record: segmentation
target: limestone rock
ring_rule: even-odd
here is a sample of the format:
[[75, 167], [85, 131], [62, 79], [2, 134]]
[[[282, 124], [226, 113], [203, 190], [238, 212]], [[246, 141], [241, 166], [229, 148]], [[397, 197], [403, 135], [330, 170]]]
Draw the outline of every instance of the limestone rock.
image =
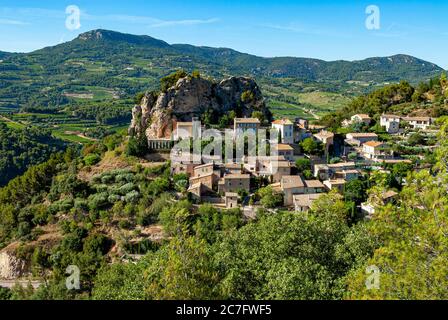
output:
[[0, 279], [16, 279], [24, 276], [29, 273], [29, 266], [27, 262], [21, 259], [16, 255], [14, 251], [5, 249], [0, 252]]
[[[132, 121], [128, 132], [132, 135], [138, 135], [145, 134], [147, 138], [155, 139], [162, 138], [170, 138], [176, 122], [183, 121], [191, 121], [195, 117], [200, 118], [206, 112], [212, 112], [219, 117], [233, 110], [242, 117], [250, 117], [253, 111], [261, 111], [268, 120], [272, 116], [266, 107], [264, 99], [258, 86], [253, 79], [244, 77], [233, 77], [225, 79], [218, 83], [203, 78], [189, 77], [178, 79], [176, 84], [164, 92], [157, 95], [153, 93], [147, 93], [143, 98], [140, 106], [135, 106], [132, 112]], [[246, 93], [243, 100], [243, 93]]]

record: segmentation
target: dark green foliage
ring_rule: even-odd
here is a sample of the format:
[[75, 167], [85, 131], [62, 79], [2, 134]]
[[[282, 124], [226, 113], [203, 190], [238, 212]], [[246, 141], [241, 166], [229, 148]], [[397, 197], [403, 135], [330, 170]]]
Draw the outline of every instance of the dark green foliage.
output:
[[183, 70], [179, 70], [165, 77], [160, 80], [161, 84], [161, 90], [165, 93], [168, 89], [176, 84], [178, 80], [187, 76], [187, 73]]
[[243, 217], [241, 212], [239, 209], [219, 211], [210, 204], [204, 204], [199, 207], [198, 212], [198, 217], [193, 228], [197, 236], [205, 240], [209, 243], [215, 242], [218, 236], [221, 231], [226, 233], [239, 228], [243, 225]]
[[10, 289], [2, 287], [0, 287], [0, 301], [3, 300], [10, 300], [12, 296], [12, 293]]
[[0, 186], [5, 185], [8, 181], [17, 176], [24, 173], [29, 166], [46, 161], [52, 153], [63, 150], [65, 146], [63, 142], [52, 137], [51, 132], [32, 127], [25, 129], [8, 129], [5, 124], [0, 122]]
[[299, 173], [303, 173], [306, 170], [310, 170], [311, 168], [311, 163], [309, 159], [305, 158], [301, 158], [296, 160], [295, 164], [299, 172]]
[[368, 236], [362, 228], [350, 229], [343, 220], [330, 213], [307, 218], [293, 213], [280, 213], [262, 217], [257, 223], [249, 224], [239, 230], [224, 237], [222, 241], [213, 248], [222, 278], [220, 287], [225, 297], [231, 299], [336, 299], [341, 297], [344, 285], [343, 281], [344, 277], [351, 268], [366, 259], [372, 247], [372, 241], [362, 242], [367, 240]]
[[319, 141], [317, 141], [312, 138], [307, 138], [301, 142], [300, 145], [303, 150], [306, 154], [315, 155], [319, 155], [323, 153], [323, 144]]
[[366, 181], [358, 180], [360, 179], [356, 179], [354, 180], [348, 181], [345, 186], [344, 194], [345, 196], [346, 201], [353, 202], [359, 205], [367, 199], [367, 185]]
[[128, 156], [134, 156], [138, 157], [143, 156], [148, 152], [148, 147], [146, 139], [142, 136], [143, 137], [130, 137], [127, 145], [125, 150], [125, 154]]
[[421, 134], [417, 132], [410, 135], [407, 141], [411, 146], [425, 145], [426, 141], [425, 137]]
[[95, 153], [93, 153], [88, 155], [84, 158], [84, 162], [87, 166], [91, 166], [96, 164], [101, 161], [101, 156]]
[[267, 186], [269, 187], [265, 187], [258, 190], [258, 196], [260, 199], [260, 203], [266, 208], [276, 208], [283, 205], [283, 194], [278, 192], [275, 192], [271, 186]]

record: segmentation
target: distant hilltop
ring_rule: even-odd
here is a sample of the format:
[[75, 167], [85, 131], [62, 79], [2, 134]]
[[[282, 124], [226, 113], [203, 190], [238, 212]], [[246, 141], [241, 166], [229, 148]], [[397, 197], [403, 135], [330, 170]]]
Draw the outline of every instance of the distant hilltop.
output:
[[144, 35], [140, 36], [99, 29], [90, 31], [82, 34], [73, 41], [85, 41], [124, 42], [140, 46], [146, 46], [160, 49], [167, 53], [176, 54], [181, 53], [192, 58], [203, 60], [208, 63], [217, 64], [226, 68], [230, 74], [251, 74], [255, 76], [284, 77], [296, 77], [307, 81], [326, 80], [359, 81], [392, 82], [405, 79], [414, 82], [426, 80], [444, 71], [445, 70], [433, 63], [404, 54], [400, 54], [388, 57], [375, 57], [357, 61], [326, 61], [309, 58], [285, 57], [266, 58], [239, 52], [232, 49], [226, 48], [199, 47], [186, 44], [175, 44], [171, 45], [163, 41]]
[[226, 74], [244, 74], [253, 76], [276, 77], [292, 77], [307, 81], [324, 81], [328, 80], [353, 81], [371, 81], [380, 83], [407, 80], [413, 83], [429, 79], [434, 76], [438, 75], [445, 70], [430, 62], [422, 60], [412, 56], [401, 54], [388, 57], [375, 57], [357, 61], [326, 61], [310, 58], [282, 57], [266, 58], [239, 52], [229, 48], [219, 48], [196, 46], [185, 44], [169, 44], [164, 41], [145, 35], [135, 35], [99, 29], [83, 33], [72, 41], [44, 49], [45, 53], [51, 55], [62, 50], [66, 55], [66, 60], [89, 56], [96, 53], [106, 56], [116, 54], [116, 50], [106, 51], [110, 48], [119, 49], [121, 54], [125, 54], [130, 57], [140, 54], [141, 49], [150, 50], [144, 53], [146, 58], [158, 58], [163, 54], [167, 67], [174, 68], [180, 67], [187, 69], [191, 62], [209, 67], [220, 72], [222, 77]]

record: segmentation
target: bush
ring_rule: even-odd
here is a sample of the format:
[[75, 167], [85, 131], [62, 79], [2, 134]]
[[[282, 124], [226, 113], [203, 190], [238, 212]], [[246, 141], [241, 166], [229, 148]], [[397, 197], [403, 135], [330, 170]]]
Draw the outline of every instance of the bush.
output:
[[109, 196], [107, 192], [102, 192], [104, 193], [100, 193], [93, 195], [89, 196], [89, 208], [92, 210], [96, 210], [100, 208], [109, 204], [108, 202], [108, 198]]
[[90, 154], [85, 157], [84, 158], [84, 162], [87, 166], [91, 166], [96, 164], [100, 162], [101, 161], [101, 157], [97, 154]]
[[136, 188], [135, 184], [131, 182], [132, 183], [128, 183], [118, 188], [117, 191], [120, 195], [125, 195], [130, 192], [135, 190]]
[[101, 182], [104, 184], [109, 184], [114, 182], [115, 181], [115, 177], [114, 176], [110, 174], [106, 174], [106, 175], [101, 176]]
[[125, 152], [126, 156], [132, 156], [139, 157], [144, 156], [147, 151], [148, 151], [148, 147], [147, 142], [144, 137], [137, 138], [133, 137], [131, 137], [128, 142], [126, 146]]
[[302, 159], [297, 159], [295, 163], [297, 168], [300, 173], [302, 173], [306, 170], [309, 170], [311, 167], [311, 163], [309, 159], [305, 158], [300, 158]]
[[125, 195], [125, 201], [126, 203], [130, 203], [134, 204], [138, 202], [140, 196], [139, 192], [134, 190], [130, 192]]
[[102, 234], [92, 234], [87, 237], [84, 242], [83, 251], [88, 254], [96, 254], [103, 255], [107, 253], [111, 247], [112, 243], [112, 241], [104, 235]]
[[259, 189], [258, 193], [260, 197], [260, 201], [262, 205], [266, 208], [275, 208], [283, 205], [283, 197], [282, 193], [274, 192], [273, 188], [269, 186], [264, 188]]
[[110, 196], [109, 194], [108, 201], [111, 204], [117, 203], [115, 202], [121, 201], [121, 196], [115, 194], [111, 194]]

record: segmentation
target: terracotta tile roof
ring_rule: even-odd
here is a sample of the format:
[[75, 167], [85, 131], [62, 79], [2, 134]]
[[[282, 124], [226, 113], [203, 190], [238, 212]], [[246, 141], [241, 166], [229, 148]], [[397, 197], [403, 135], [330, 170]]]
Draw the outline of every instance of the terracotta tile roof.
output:
[[283, 144], [278, 144], [277, 149], [277, 150], [282, 151], [292, 151], [294, 150], [293, 147], [289, 146], [291, 145]]
[[258, 118], [235, 118], [234, 121], [236, 123], [258, 123], [259, 125], [260, 121]]
[[332, 180], [328, 180], [324, 181], [332, 185], [342, 185], [347, 183], [348, 182], [344, 179], [333, 179]]
[[304, 187], [304, 182], [300, 176], [283, 176], [281, 180], [281, 185], [283, 189], [297, 188]]
[[314, 134], [315, 137], [322, 138], [329, 138], [334, 137], [334, 133], [327, 131], [322, 131], [316, 134]]
[[284, 118], [282, 119], [276, 120], [272, 122], [272, 124], [283, 125], [290, 125], [294, 124], [288, 119]]
[[383, 143], [382, 142], [374, 141], [367, 141], [369, 142], [365, 142], [364, 145], [371, 147], [378, 147], [383, 145]]
[[306, 187], [311, 188], [324, 188], [324, 185], [318, 180], [305, 180], [305, 183]]
[[388, 114], [384, 114], [380, 116], [384, 118], [389, 118], [400, 119], [401, 117], [397, 115]]
[[250, 174], [244, 174], [234, 173], [232, 174], [228, 174], [223, 177], [223, 179], [250, 179]]
[[318, 193], [320, 194], [309, 194], [293, 195], [293, 199], [294, 203], [295, 206], [304, 207], [311, 207], [312, 203], [323, 195], [326, 195], [322, 193]]
[[328, 164], [328, 167], [331, 168], [339, 168], [350, 167], [354, 167], [356, 166], [355, 162], [339, 162], [341, 163]]
[[384, 193], [383, 193], [382, 197], [384, 200], [394, 197], [398, 195], [398, 193], [392, 190], [390, 190], [388, 191]]
[[370, 119], [370, 116], [367, 114], [357, 114], [353, 116], [357, 116], [361, 118], [362, 119]]
[[350, 135], [354, 138], [361, 138], [374, 137], [378, 137], [378, 135], [374, 133], [349, 133], [346, 135]]
[[431, 121], [431, 118], [429, 117], [405, 117], [404, 120], [407, 121], [422, 121], [427, 122]]

